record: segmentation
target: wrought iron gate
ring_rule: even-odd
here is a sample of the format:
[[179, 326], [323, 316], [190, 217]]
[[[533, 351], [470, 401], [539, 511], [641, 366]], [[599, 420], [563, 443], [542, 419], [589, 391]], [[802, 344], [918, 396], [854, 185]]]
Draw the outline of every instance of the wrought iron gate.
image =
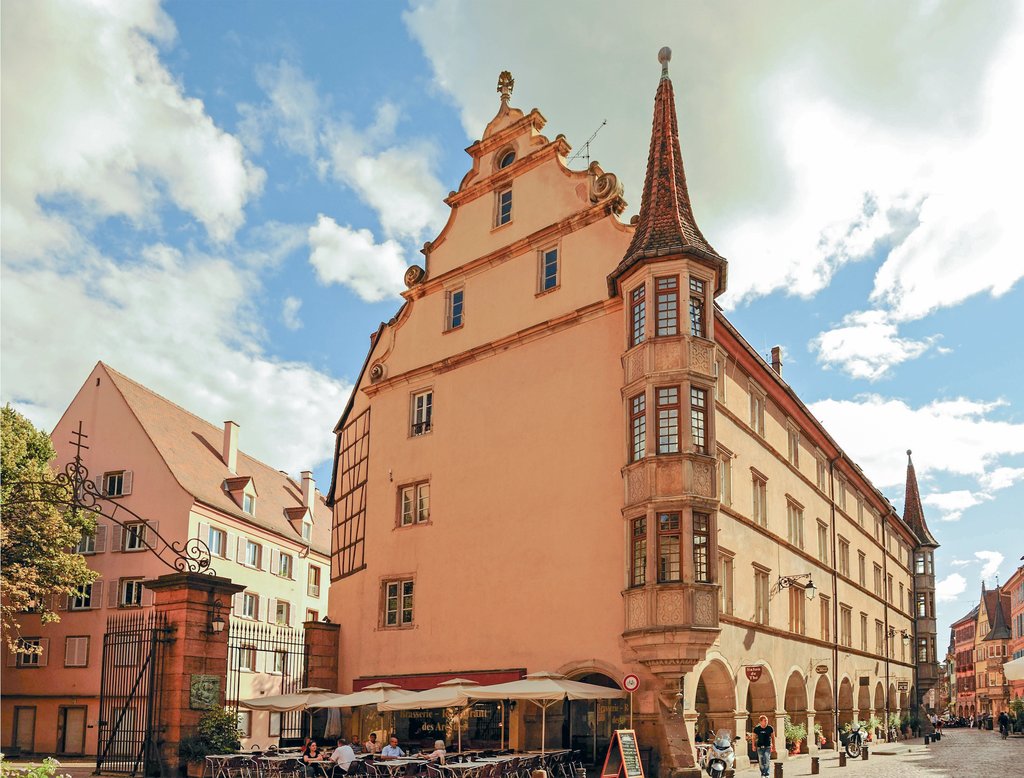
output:
[[[240, 699], [261, 694], [273, 695], [294, 693], [307, 685], [307, 656], [303, 630], [255, 622], [233, 621], [230, 626], [228, 644], [228, 660], [227, 705], [237, 713]], [[301, 738], [305, 731], [302, 711], [291, 711], [280, 714], [280, 736], [281, 740]]]
[[158, 740], [160, 730], [161, 693], [160, 680], [165, 647], [170, 638], [166, 614], [152, 612], [119, 615], [108, 618], [103, 644], [97, 763], [97, 772], [139, 776], [161, 775]]

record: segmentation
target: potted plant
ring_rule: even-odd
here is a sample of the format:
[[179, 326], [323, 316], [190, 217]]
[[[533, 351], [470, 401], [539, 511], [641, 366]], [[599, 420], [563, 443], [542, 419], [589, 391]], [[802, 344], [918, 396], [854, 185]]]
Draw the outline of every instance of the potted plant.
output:
[[806, 726], [799, 724], [793, 724], [790, 717], [786, 715], [785, 722], [785, 738], [790, 754], [799, 754], [802, 742], [807, 735], [807, 731]]
[[826, 739], [824, 735], [823, 728], [822, 724], [816, 723], [814, 726], [814, 736], [816, 741], [820, 747], [824, 747], [826, 744]]
[[873, 741], [882, 722], [880, 718], [874, 715], [869, 717], [866, 725], [867, 729], [867, 738], [869, 741]]
[[226, 709], [217, 708], [205, 712], [198, 722], [195, 732], [183, 737], [179, 745], [179, 755], [186, 761], [188, 775], [198, 778], [202, 775], [204, 761], [207, 755], [233, 753], [241, 748], [240, 734], [235, 715]]

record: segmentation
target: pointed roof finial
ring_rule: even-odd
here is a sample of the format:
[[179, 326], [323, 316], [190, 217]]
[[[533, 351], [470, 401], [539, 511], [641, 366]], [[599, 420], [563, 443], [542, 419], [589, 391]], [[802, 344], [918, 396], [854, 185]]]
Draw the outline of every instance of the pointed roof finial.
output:
[[911, 457], [912, 452], [909, 448], [907, 451], [908, 459], [903, 519], [917, 535], [922, 545], [937, 547], [939, 545], [928, 528], [925, 520], [914, 466]]
[[671, 59], [672, 53], [669, 47], [665, 46], [660, 49], [658, 53], [658, 60], [662, 67], [662, 78], [668, 78], [668, 63]]
[[497, 84], [497, 91], [501, 96], [501, 100], [502, 104], [507, 104], [511, 96], [514, 86], [514, 80], [510, 71], [505, 70], [500, 73]]

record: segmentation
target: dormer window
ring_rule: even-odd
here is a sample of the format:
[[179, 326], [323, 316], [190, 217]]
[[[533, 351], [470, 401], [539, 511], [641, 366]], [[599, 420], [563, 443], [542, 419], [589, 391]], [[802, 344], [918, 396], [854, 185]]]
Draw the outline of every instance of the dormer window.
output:
[[311, 538], [312, 524], [311, 522], [306, 521], [302, 523], [301, 531], [301, 535], [304, 541], [309, 542]]
[[254, 495], [246, 493], [243, 495], [242, 508], [244, 512], [250, 515], [255, 515], [255, 505], [256, 499]]
[[509, 150], [500, 155], [498, 164], [498, 168], [501, 169], [509, 166], [515, 161], [516, 155], [514, 150]]

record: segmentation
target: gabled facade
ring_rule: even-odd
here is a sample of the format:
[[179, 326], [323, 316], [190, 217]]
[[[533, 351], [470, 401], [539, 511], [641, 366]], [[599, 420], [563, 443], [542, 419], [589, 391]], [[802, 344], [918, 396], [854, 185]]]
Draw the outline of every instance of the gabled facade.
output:
[[[425, 266], [408, 269], [402, 309], [375, 333], [360, 378], [337, 426], [335, 469], [328, 500], [333, 509], [331, 619], [341, 624], [340, 677], [343, 691], [383, 680], [418, 689], [455, 676], [509, 678], [541, 669], [615, 687], [630, 672], [640, 678], [632, 719], [659, 775], [693, 771], [696, 737], [722, 726], [742, 734], [764, 712], [780, 732], [787, 714], [834, 739], [836, 726], [860, 716], [911, 711], [919, 634], [924, 662], [935, 665], [934, 598], [926, 601], [919, 629], [914, 591], [935, 591], [914, 576], [915, 554], [931, 566], [934, 543], [900, 517], [815, 418], [781, 375], [781, 364], [768, 365], [714, 303], [727, 284], [727, 264], [697, 227], [684, 174], [673, 89], [664, 52], [639, 215], [626, 225], [618, 219], [626, 204], [616, 178], [595, 163], [586, 172], [569, 169], [567, 140], [542, 136], [544, 116], [510, 107], [511, 76], [501, 74], [499, 112], [468, 151], [472, 169], [446, 201], [452, 212], [439, 237], [424, 246]], [[578, 748], [597, 762], [614, 728], [630, 721], [626, 704], [571, 704], [548, 712], [546, 744]], [[541, 718], [524, 705], [510, 712], [484, 704], [474, 739], [539, 747]], [[418, 724], [398, 716], [399, 738], [416, 746]]]
[[[175, 544], [198, 538], [210, 548], [215, 572], [247, 587], [235, 599], [229, 621], [295, 625], [326, 615], [330, 513], [308, 472], [298, 482], [238, 449], [239, 428], [234, 422], [226, 422], [223, 429], [206, 422], [104, 364], [98, 363], [50, 435], [58, 456], [53, 466], [60, 471], [74, 456], [72, 437], [80, 421], [88, 437], [83, 459], [100, 492], [147, 520], [147, 525], [130, 523], [124, 528], [100, 516], [94, 537], [83, 537], [78, 549], [101, 576], [79, 596], [61, 604], [61, 622], [42, 626], [30, 614], [23, 617], [22, 637], [39, 643], [43, 653], [32, 657], [4, 653], [2, 700], [2, 743], [29, 752], [71, 756], [96, 754], [103, 637], [109, 616], [143, 611], [152, 605], [152, 594], [141, 582], [173, 571], [153, 553], [165, 551], [152, 532]], [[254, 683], [264, 690], [274, 688], [273, 667], [254, 667], [244, 673], [239, 684], [240, 697], [252, 696]], [[267, 744], [271, 724], [266, 713], [241, 722], [256, 743]]]
[[1010, 646], [1012, 634], [1008, 623], [1011, 606], [1011, 596], [1002, 586], [988, 591], [983, 582], [978, 612], [977, 630], [975, 636], [974, 670], [976, 679], [976, 701], [978, 714], [996, 717], [1002, 712], [1007, 711], [1010, 697], [1010, 688], [1003, 672], [1003, 665], [1011, 655]]
[[[1024, 565], [1020, 565], [1005, 583], [1004, 588], [1010, 595], [1010, 624], [1011, 636], [1008, 651], [1008, 660], [1024, 658]], [[1011, 698], [1024, 698], [1024, 680], [1009, 681]]]
[[955, 622], [951, 626], [956, 683], [955, 712], [958, 717], [967, 718], [977, 714], [977, 702], [976, 698], [977, 680], [975, 673], [975, 645], [978, 628], [978, 616], [979, 608], [975, 607], [967, 614]]

